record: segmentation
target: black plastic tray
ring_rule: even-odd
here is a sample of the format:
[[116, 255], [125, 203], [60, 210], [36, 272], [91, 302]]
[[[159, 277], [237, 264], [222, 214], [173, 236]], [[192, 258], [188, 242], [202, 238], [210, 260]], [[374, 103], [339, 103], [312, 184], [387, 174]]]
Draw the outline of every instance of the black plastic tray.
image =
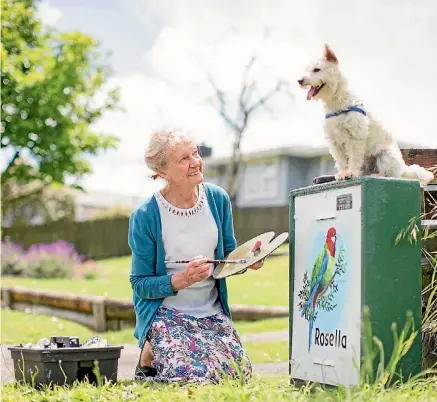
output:
[[117, 381], [118, 367], [118, 360], [120, 357], [123, 346], [119, 345], [109, 345], [104, 347], [88, 348], [76, 347], [52, 349], [41, 349], [27, 348], [19, 346], [13, 346], [9, 348], [14, 365], [15, 381], [22, 382], [37, 387], [44, 385], [70, 385], [77, 381], [86, 381], [86, 378], [90, 383], [98, 384], [96, 372], [102, 381], [108, 380], [115, 383]]

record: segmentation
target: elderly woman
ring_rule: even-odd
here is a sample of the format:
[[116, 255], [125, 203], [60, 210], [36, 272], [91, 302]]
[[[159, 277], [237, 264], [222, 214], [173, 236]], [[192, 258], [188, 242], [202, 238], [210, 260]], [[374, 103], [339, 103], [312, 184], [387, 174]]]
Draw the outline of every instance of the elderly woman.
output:
[[[138, 380], [152, 377], [154, 381], [165, 382], [178, 381], [208, 383], [217, 382], [225, 376], [235, 377], [242, 374], [247, 381], [251, 376], [251, 365], [231, 320], [226, 283], [225, 279], [215, 280], [212, 276], [213, 264], [207, 261], [211, 259], [223, 259], [236, 248], [230, 199], [221, 187], [203, 182], [203, 163], [196, 145], [185, 134], [178, 132], [159, 131], [152, 135], [145, 158], [147, 166], [155, 172], [154, 178], [160, 177], [166, 181], [166, 185], [143, 203], [130, 217], [128, 240], [132, 253], [132, 263], [130, 279], [136, 316], [135, 336], [141, 349], [140, 358], [134, 374]], [[188, 264], [165, 262], [171, 260], [190, 260]], [[251, 269], [262, 268], [263, 261], [251, 265]]]

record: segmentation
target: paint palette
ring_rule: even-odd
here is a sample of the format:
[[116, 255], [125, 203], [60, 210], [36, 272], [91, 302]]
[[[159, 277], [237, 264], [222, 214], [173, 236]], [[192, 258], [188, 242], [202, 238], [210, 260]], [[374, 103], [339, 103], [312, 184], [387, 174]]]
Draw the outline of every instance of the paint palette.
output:
[[[227, 260], [230, 260], [233, 262], [226, 262], [218, 264], [214, 270], [212, 276], [217, 279], [224, 278], [233, 275], [244, 273], [248, 268], [250, 266], [268, 256], [287, 240], [288, 236], [287, 232], [282, 233], [274, 239], [275, 233], [273, 232], [266, 232], [246, 242], [238, 247], [232, 252], [228, 256]], [[261, 246], [259, 251], [258, 249], [255, 255], [251, 252], [257, 241], [261, 241]], [[242, 263], [236, 263], [231, 260], [243, 259], [246, 260]]]

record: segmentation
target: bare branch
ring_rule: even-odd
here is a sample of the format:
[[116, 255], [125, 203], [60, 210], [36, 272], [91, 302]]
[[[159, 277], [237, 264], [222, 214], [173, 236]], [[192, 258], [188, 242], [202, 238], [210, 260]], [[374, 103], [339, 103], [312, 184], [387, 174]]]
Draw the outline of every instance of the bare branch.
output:
[[[237, 190], [237, 181], [240, 169], [242, 155], [241, 152], [241, 143], [249, 121], [252, 115], [261, 107], [267, 108], [267, 104], [276, 93], [281, 91], [286, 85], [280, 80], [274, 88], [269, 91], [263, 96], [256, 96], [257, 100], [251, 103], [251, 100], [256, 92], [256, 80], [253, 79], [249, 80], [250, 71], [258, 57], [253, 56], [244, 68], [241, 87], [237, 101], [237, 108], [235, 117], [233, 120], [226, 110], [226, 100], [223, 91], [219, 89], [209, 73], [205, 72], [209, 82], [215, 91], [215, 96], [218, 101], [218, 106], [210, 100], [212, 99], [207, 97], [207, 102], [212, 103], [228, 127], [232, 129], [234, 136], [232, 144], [232, 154], [227, 169], [228, 180], [227, 187], [231, 201], [235, 201]], [[268, 31], [264, 33], [268, 35]]]
[[245, 67], [243, 75], [243, 80], [239, 98], [239, 104], [241, 109], [246, 109], [246, 105], [245, 101], [248, 100], [247, 101], [251, 98], [247, 97], [246, 96], [246, 100], [245, 100], [245, 96], [247, 92], [250, 87], [253, 87], [254, 83], [254, 81], [252, 81], [250, 85], [247, 84], [247, 80], [249, 72], [257, 58], [256, 56], [253, 56], [249, 62]]
[[263, 96], [250, 107], [247, 111], [248, 115], [252, 113], [260, 107], [265, 105], [276, 93], [280, 92], [282, 85], [282, 81], [278, 82], [276, 86], [265, 95]]
[[230, 128], [235, 131], [239, 131], [239, 128], [226, 112], [226, 104], [223, 91], [220, 90], [215, 83], [210, 73], [206, 73], [208, 80], [212, 86], [215, 92], [215, 94], [219, 102], [219, 105], [218, 110], [220, 114]]
[[249, 85], [248, 83], [245, 93], [245, 97], [244, 104], [247, 105], [247, 104], [250, 100], [254, 91], [256, 94], [256, 81], [252, 81]]

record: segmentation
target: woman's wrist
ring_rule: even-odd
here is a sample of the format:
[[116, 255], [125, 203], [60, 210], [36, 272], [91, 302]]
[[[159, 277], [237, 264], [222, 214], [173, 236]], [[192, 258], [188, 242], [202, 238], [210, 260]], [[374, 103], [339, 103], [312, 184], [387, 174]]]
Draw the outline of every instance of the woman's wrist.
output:
[[176, 292], [189, 286], [190, 285], [188, 280], [184, 272], [178, 272], [174, 274], [173, 274], [171, 278], [171, 285], [174, 291]]

